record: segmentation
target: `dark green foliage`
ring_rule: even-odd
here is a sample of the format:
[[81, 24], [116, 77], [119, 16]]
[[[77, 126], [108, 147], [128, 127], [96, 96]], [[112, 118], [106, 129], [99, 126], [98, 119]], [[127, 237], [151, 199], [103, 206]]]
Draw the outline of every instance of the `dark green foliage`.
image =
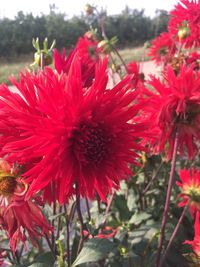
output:
[[[34, 50], [31, 43], [33, 38], [38, 38], [43, 41], [46, 36], [50, 43], [55, 39], [57, 48], [60, 49], [63, 47], [72, 48], [75, 44], [80, 36], [82, 36], [89, 28], [86, 18], [82, 16], [68, 19], [65, 13], [57, 13], [55, 8], [51, 8], [48, 15], [40, 14], [42, 15], [34, 17], [32, 14], [24, 14], [21, 10], [14, 19], [10, 19], [6, 18], [0, 19], [0, 56], [9, 58], [23, 54], [27, 54], [33, 52]], [[166, 30], [167, 20], [168, 18], [165, 11], [158, 11], [156, 17], [152, 19], [144, 15], [144, 10], [140, 11], [136, 9], [132, 10], [127, 7], [120, 15], [106, 16], [106, 31], [109, 38], [117, 36], [119, 40], [118, 44], [120, 47], [141, 45], [146, 41], [152, 39], [163, 30]], [[98, 28], [98, 24], [94, 18], [93, 25]]]

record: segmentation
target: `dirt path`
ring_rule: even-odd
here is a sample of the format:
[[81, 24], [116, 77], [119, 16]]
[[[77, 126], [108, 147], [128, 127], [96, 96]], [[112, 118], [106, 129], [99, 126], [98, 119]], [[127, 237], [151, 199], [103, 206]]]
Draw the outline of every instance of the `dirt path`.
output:
[[152, 74], [156, 76], [157, 77], [161, 76], [160, 75], [161, 69], [161, 67], [154, 65], [156, 64], [152, 61], [147, 61], [140, 63], [141, 65], [141, 73], [142, 71], [145, 75], [145, 78], [148, 79], [149, 74]]
[[[159, 77], [160, 75], [161, 68], [155, 65], [156, 64], [152, 61], [145, 61], [140, 63], [141, 69], [140, 71], [144, 73], [145, 75], [146, 80], [148, 80], [148, 76], [151, 74], [156, 76]], [[111, 88], [120, 80], [120, 79], [118, 75], [115, 75], [114, 77], [115, 81], [114, 82], [110, 80], [108, 86], [106, 87]], [[13, 91], [15, 91], [16, 90], [14, 86], [9, 86], [9, 88]]]

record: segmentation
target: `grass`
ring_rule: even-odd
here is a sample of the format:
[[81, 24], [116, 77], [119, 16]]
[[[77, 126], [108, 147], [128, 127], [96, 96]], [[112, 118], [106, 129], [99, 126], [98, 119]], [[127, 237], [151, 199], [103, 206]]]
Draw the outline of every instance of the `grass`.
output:
[[[33, 55], [29, 55], [27, 56], [26, 56], [15, 59], [12, 61], [1, 60], [0, 67], [0, 83], [3, 83], [10, 84], [9, 80], [9, 76], [13, 75], [18, 79], [20, 71], [24, 71], [27, 67], [29, 67], [33, 60]], [[139, 47], [137, 48], [128, 48], [120, 50], [119, 51], [120, 54], [123, 59], [126, 63], [130, 61], [137, 61], [148, 60], [148, 58], [146, 55], [144, 47]], [[115, 55], [116, 61], [117, 59], [118, 64], [122, 64], [121, 63], [117, 58]]]
[[120, 50], [119, 51], [120, 54], [125, 62], [128, 63], [130, 61], [144, 61], [142, 60], [146, 61], [149, 60], [149, 56], [148, 58], [147, 53], [144, 47], [138, 47], [134, 48], [128, 48]]
[[10, 84], [9, 77], [13, 75], [18, 79], [20, 70], [21, 71], [23, 71], [28, 67], [29, 67], [32, 62], [32, 60], [31, 56], [24, 56], [19, 58], [12, 60], [14, 61], [8, 60], [10, 61], [2, 60], [1, 58], [0, 69], [0, 83], [3, 83]]

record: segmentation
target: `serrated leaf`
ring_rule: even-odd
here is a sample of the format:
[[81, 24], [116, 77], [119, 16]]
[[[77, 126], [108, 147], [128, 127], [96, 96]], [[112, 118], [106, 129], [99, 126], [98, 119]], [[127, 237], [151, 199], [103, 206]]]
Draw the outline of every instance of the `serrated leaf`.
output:
[[94, 238], [86, 242], [83, 248], [72, 265], [72, 267], [74, 267], [81, 264], [89, 262], [95, 262], [100, 260], [106, 257], [108, 253], [109, 253], [113, 250], [114, 246], [114, 244], [110, 241], [107, 239], [102, 239]]

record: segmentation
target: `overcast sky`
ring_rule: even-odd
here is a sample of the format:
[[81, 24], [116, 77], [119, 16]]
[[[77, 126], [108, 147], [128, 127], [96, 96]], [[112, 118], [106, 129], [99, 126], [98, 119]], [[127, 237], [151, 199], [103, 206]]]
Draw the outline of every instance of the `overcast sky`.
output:
[[139, 10], [143, 8], [146, 10], [145, 14], [150, 16], [154, 16], [156, 8], [159, 9], [164, 9], [168, 11], [171, 10], [178, 1], [179, 0], [118, 0], [93, 0], [89, 1], [85, 0], [27, 0], [0, 0], [0, 17], [7, 17], [12, 18], [16, 15], [18, 11], [22, 10], [25, 13], [29, 13], [31, 12], [35, 15], [39, 15], [40, 13], [49, 14], [49, 5], [55, 3], [55, 4], [59, 11], [66, 13], [70, 17], [74, 15], [80, 15], [86, 3], [97, 5], [98, 7], [102, 7], [106, 8], [109, 14], [118, 14], [123, 10], [126, 5], [133, 9], [135, 8]]

